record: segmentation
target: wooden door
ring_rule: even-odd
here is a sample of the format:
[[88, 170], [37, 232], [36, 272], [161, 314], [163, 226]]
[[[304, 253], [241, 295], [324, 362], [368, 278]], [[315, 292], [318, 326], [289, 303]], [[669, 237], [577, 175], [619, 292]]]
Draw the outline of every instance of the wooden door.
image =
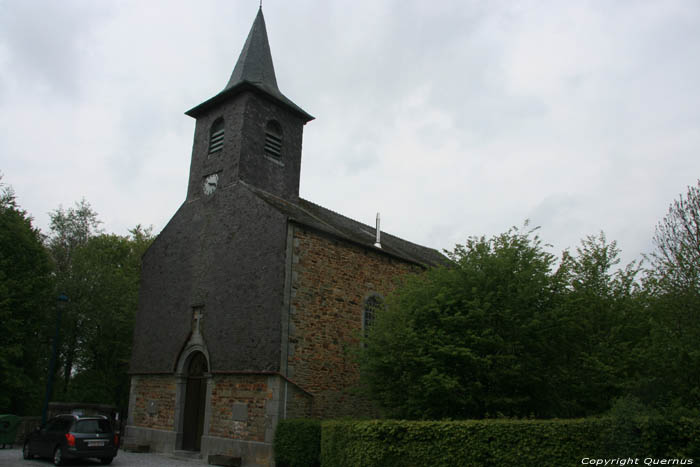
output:
[[192, 357], [188, 366], [188, 371], [185, 395], [184, 422], [183, 431], [183, 450], [198, 451], [201, 449], [201, 438], [203, 433], [204, 417], [205, 412], [207, 380], [205, 374], [208, 370], [205, 356], [201, 353], [197, 353]]

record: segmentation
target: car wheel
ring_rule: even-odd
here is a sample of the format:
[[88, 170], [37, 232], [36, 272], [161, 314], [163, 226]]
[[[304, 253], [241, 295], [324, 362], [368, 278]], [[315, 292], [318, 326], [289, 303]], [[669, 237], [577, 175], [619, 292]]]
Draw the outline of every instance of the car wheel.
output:
[[112, 463], [113, 458], [111, 457], [107, 457], [103, 458], [100, 458], [100, 461], [102, 465], [108, 465]]
[[34, 457], [30, 450], [29, 443], [28, 441], [24, 443], [23, 450], [23, 458], [26, 459], [31, 459]]
[[55, 448], [53, 457], [53, 461], [54, 465], [59, 466], [63, 465], [62, 451], [60, 446], [59, 446]]

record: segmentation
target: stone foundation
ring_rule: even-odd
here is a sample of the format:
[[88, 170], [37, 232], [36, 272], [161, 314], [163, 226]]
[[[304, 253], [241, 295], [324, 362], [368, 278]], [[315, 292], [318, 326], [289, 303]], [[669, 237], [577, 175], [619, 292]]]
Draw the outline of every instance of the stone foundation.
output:
[[[284, 418], [309, 417], [312, 411], [312, 396], [277, 374], [215, 374], [207, 376], [206, 407], [200, 457], [205, 459], [210, 455], [222, 455], [242, 458], [244, 466], [264, 466], [273, 465], [272, 443], [277, 422]], [[182, 449], [183, 431], [183, 419], [186, 384], [186, 377], [175, 375], [133, 375], [130, 398], [130, 413], [123, 442], [123, 446], [148, 446], [149, 451], [169, 453]]]

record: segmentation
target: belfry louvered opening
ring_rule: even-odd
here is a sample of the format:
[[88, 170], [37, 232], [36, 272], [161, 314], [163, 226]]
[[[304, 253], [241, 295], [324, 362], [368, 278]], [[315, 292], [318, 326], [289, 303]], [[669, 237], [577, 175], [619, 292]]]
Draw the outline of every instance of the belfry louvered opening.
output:
[[224, 138], [224, 122], [223, 118], [218, 118], [212, 125], [210, 132], [209, 149], [208, 154], [212, 154], [219, 151], [223, 148]]
[[282, 148], [282, 132], [281, 127], [278, 122], [272, 120], [267, 123], [265, 133], [265, 140], [264, 151], [266, 155], [277, 158], [281, 158]]

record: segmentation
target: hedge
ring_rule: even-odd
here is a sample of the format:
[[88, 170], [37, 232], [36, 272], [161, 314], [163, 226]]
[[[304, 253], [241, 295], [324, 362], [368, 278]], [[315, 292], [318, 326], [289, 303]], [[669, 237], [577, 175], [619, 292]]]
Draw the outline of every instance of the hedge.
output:
[[600, 428], [600, 422], [592, 420], [560, 421], [555, 422], [496, 420], [480, 421], [434, 422], [379, 421], [361, 422], [329, 422], [323, 424], [322, 445], [322, 466], [361, 466], [468, 465], [472, 466], [521, 465], [565, 465], [573, 458], [581, 459], [586, 453], [592, 452], [595, 446], [595, 435]]
[[319, 420], [299, 419], [289, 419], [280, 421], [276, 430], [273, 445], [275, 460], [278, 467], [312, 467], [320, 465], [321, 429], [321, 423]]
[[673, 423], [662, 419], [642, 418], [621, 423], [608, 417], [570, 420], [492, 420], [440, 422], [376, 421], [331, 421], [322, 423], [321, 465], [337, 467], [380, 467], [428, 465], [435, 466], [510, 466], [523, 465], [554, 466], [581, 465], [583, 458], [640, 458], [639, 464], [645, 457], [664, 458], [691, 458], [697, 456], [700, 428], [700, 420], [684, 419]]
[[691, 459], [700, 457], [700, 420], [686, 418], [670, 420], [659, 417], [636, 417], [632, 418], [598, 418], [555, 420], [510, 420], [500, 419], [438, 422], [434, 421], [402, 421], [386, 420], [352, 421], [284, 420], [278, 425], [274, 446], [276, 460], [279, 466], [300, 467], [321, 466], [328, 467], [388, 467], [429, 465], [434, 466], [514, 466], [518, 465], [561, 466], [581, 465], [584, 458], [597, 459], [638, 458], [641, 466], [644, 458], [665, 459]]

